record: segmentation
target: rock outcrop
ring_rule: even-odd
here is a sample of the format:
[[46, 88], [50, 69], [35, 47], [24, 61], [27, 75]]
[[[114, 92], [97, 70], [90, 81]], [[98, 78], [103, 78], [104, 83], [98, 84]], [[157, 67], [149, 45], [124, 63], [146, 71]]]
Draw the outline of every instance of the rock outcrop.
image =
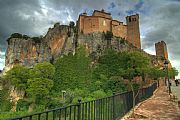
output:
[[46, 61], [50, 61], [51, 57], [50, 53], [50, 49], [47, 45], [42, 42], [40, 43], [36, 43], [33, 39], [29, 38], [26, 40], [22, 38], [11, 38], [8, 43], [8, 47], [6, 55], [6, 66], [10, 66], [14, 64], [22, 64], [27, 66], [31, 66], [36, 63], [39, 62]]
[[16, 111], [16, 107], [17, 103], [19, 100], [24, 98], [25, 93], [26, 92], [22, 90], [18, 90], [13, 86], [11, 87], [10, 88], [10, 94], [11, 102], [13, 103], [12, 106], [13, 104], [12, 111], [15, 112]]
[[68, 51], [73, 50], [73, 37], [67, 34], [70, 30], [71, 29], [67, 26], [56, 23], [53, 28], [49, 28], [49, 29], [47, 33], [44, 37], [35, 37], [31, 38], [27, 36], [18, 34], [18, 36], [16, 32], [16, 35], [12, 34], [10, 38], [8, 40], [8, 47], [6, 53], [6, 61], [5, 65], [7, 70], [11, 68], [16, 64], [21, 64], [30, 67], [37, 63], [44, 61], [52, 62], [60, 56], [64, 51], [64, 50]]
[[49, 28], [49, 29], [46, 35], [41, 37], [35, 37], [31, 38], [26, 35], [17, 34], [17, 33], [11, 35], [11, 36], [8, 40], [8, 46], [6, 54], [6, 64], [5, 71], [10, 69], [16, 64], [21, 64], [26, 66], [31, 67], [36, 63], [47, 61], [52, 63], [59, 57], [65, 54], [67, 55], [70, 52], [75, 53], [75, 50], [77, 46], [81, 46], [81, 45], [85, 46], [89, 54], [89, 55], [96, 56], [100, 56], [106, 48], [111, 48], [117, 51], [128, 51], [136, 49], [133, 45], [129, 44], [128, 41], [125, 40], [118, 37], [112, 37], [111, 41], [106, 40], [105, 35], [106, 34], [101, 32], [97, 32], [86, 34], [81, 34], [77, 35], [74, 31], [76, 30], [66, 25], [61, 25], [58, 23], [56, 23], [53, 28]]
[[54, 26], [54, 28], [50, 28], [47, 33], [43, 39], [43, 43], [44, 43], [50, 48], [50, 52], [52, 59], [52, 61], [62, 55], [65, 51], [66, 49], [66, 51], [71, 50], [74, 48], [73, 45], [74, 47], [73, 42], [74, 44], [73, 39], [73, 31], [69, 26], [63, 25], [59, 25], [59, 23], [56, 23]]
[[112, 37], [111, 41], [109, 43], [105, 38], [105, 34], [101, 32], [95, 32], [97, 33], [84, 34], [80, 34], [78, 37], [78, 44], [81, 45], [85, 46], [89, 53], [89, 54], [93, 53], [97, 53], [95, 54], [100, 55], [105, 49], [109, 47], [115, 50], [116, 51], [125, 51], [129, 50], [138, 49], [136, 48], [131, 45], [125, 40], [121, 38], [117, 37]]

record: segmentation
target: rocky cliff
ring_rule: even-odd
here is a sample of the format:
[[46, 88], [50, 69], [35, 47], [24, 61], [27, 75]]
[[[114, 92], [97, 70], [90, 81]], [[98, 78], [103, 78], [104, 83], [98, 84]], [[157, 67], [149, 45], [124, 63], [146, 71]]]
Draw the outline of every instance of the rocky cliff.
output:
[[68, 36], [67, 34], [70, 29], [68, 26], [58, 24], [55, 24], [53, 28], [49, 28], [49, 29], [46, 35], [41, 37], [34, 37], [32, 38], [25, 35], [17, 34], [19, 33], [12, 34], [10, 38], [6, 41], [8, 41], [8, 47], [6, 53], [6, 61], [5, 66], [6, 64], [6, 69], [10, 69], [11, 68], [16, 64], [20, 64], [25, 65], [30, 67], [36, 63], [44, 61], [52, 62], [59, 56], [64, 52], [64, 50], [68, 51], [73, 50], [73, 40], [72, 36], [74, 35]]
[[84, 34], [80, 34], [78, 37], [78, 44], [81, 45], [85, 46], [89, 53], [90, 54], [95, 54], [100, 55], [105, 49], [109, 47], [117, 51], [124, 51], [136, 49], [136, 48], [131, 45], [125, 40], [118, 37], [112, 37], [111, 41], [109, 43], [107, 39], [106, 41], [105, 35], [104, 33], [98, 32], [96, 33]]
[[113, 37], [110, 42], [105, 39], [105, 33], [97, 32], [98, 33], [82, 34], [77, 35], [74, 31], [74, 29], [70, 28], [71, 27], [65, 25], [61, 25], [58, 23], [56, 23], [53, 28], [50, 28], [45, 36], [37, 37], [29, 37], [26, 35], [17, 34], [17, 33], [11, 35], [11, 36], [8, 40], [8, 47], [6, 53], [6, 70], [10, 69], [11, 68], [16, 64], [20, 64], [31, 67], [32, 66], [36, 63], [44, 61], [52, 62], [53, 63], [58, 57], [69, 53], [69, 52], [73, 52], [74, 54], [76, 47], [81, 45], [85, 46], [89, 53], [89, 55], [94, 55], [99, 56], [107, 47], [111, 47], [113, 49], [117, 51], [124, 51], [136, 49], [125, 40], [121, 39], [122, 38]]

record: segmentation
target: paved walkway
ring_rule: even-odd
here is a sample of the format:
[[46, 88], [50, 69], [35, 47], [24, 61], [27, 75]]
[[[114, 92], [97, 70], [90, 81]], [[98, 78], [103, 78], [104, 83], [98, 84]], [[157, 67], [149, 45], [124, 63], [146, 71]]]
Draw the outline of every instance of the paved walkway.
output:
[[172, 84], [171, 88], [172, 92], [178, 99], [179, 101], [180, 99], [180, 83], [177, 87], [175, 84], [175, 82], [172, 82]]
[[135, 108], [135, 118], [133, 118], [130, 114], [130, 117], [126, 117], [125, 120], [180, 120], [180, 110], [177, 105], [177, 102], [170, 100], [170, 99], [169, 95], [165, 86], [164, 87], [160, 87], [155, 93], [152, 97], [145, 101], [141, 103], [140, 104], [140, 105]]

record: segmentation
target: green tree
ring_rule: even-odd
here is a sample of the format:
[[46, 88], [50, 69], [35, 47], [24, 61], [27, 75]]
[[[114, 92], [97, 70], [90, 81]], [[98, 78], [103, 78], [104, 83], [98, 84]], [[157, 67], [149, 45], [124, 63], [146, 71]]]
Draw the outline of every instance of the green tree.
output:
[[176, 75], [177, 77], [179, 73], [178, 70], [174, 67], [172, 68], [170, 68], [169, 71], [169, 76], [170, 78], [174, 78]]
[[121, 64], [123, 68], [124, 72], [124, 74], [122, 76], [126, 79], [132, 80], [135, 77], [139, 77], [137, 76], [141, 77], [139, 76], [143, 77], [144, 75], [148, 70], [150, 66], [150, 58], [143, 53], [138, 51], [133, 51], [128, 53], [126, 52], [122, 54], [121, 62], [122, 62]]
[[33, 68], [32, 70], [31, 68], [30, 74], [31, 72], [31, 77], [34, 78], [42, 78], [53, 79], [53, 77], [55, 72], [55, 68], [51, 63], [47, 62], [43, 62], [41, 63], [37, 63]]
[[19, 100], [18, 100], [16, 108], [16, 111], [27, 111], [29, 106], [29, 104], [26, 100], [22, 99], [21, 99]]
[[33, 79], [29, 79], [27, 83], [28, 84], [28, 88], [26, 89], [27, 93], [33, 97], [35, 99], [39, 98], [43, 98], [45, 96], [49, 94], [50, 90], [53, 86], [53, 81], [49, 79], [45, 78], [31, 78]]
[[75, 24], [73, 21], [70, 21], [69, 26], [71, 27], [69, 28], [73, 28]]
[[111, 40], [112, 36], [113, 38], [113, 33], [111, 31], [107, 31], [105, 35], [106, 40]]
[[154, 67], [154, 66], [150, 68], [148, 72], [148, 75], [153, 79], [158, 81], [158, 87], [159, 85], [159, 78], [164, 77], [164, 75], [165, 75], [163, 70], [162, 70], [158, 67]]
[[113, 50], [109, 49], [107, 50], [106, 50], [103, 56], [101, 56], [98, 62], [99, 63], [96, 68], [94, 72], [94, 74], [97, 79], [100, 78], [100, 75], [105, 75], [108, 79], [112, 76], [121, 76], [123, 71], [123, 69], [121, 63], [121, 56], [119, 56], [119, 54]]
[[112, 76], [106, 83], [105, 82], [103, 87], [105, 88], [102, 88], [106, 91], [111, 90], [113, 92], [120, 92], [118, 93], [124, 92], [128, 90], [127, 88], [128, 88], [126, 83], [125, 83], [123, 78], [120, 76]]
[[108, 96], [107, 95], [103, 90], [96, 90], [98, 91], [94, 91], [91, 95], [93, 98], [98, 99]]
[[11, 38], [22, 38], [24, 36], [22, 34], [18, 33], [13, 33], [12, 35], [11, 33]]
[[[47, 62], [43, 62], [41, 63], [37, 63], [30, 71], [30, 75], [32, 76], [28, 79], [26, 92], [29, 98], [32, 98], [31, 102], [34, 104], [35, 103], [37, 104], [35, 105], [43, 104], [45, 106], [49, 101], [49, 93], [52, 87], [53, 87], [53, 83], [54, 83], [52, 79], [53, 79], [55, 71], [55, 68], [51, 63]], [[38, 107], [37, 105], [36, 107]]]
[[75, 26], [74, 28], [75, 23], [72, 21], [70, 21], [69, 25], [68, 34], [67, 32], [68, 37], [70, 37], [73, 29], [74, 32], [75, 30]]
[[[138, 97], [139, 92], [139, 89], [137, 93], [135, 93], [135, 89], [138, 89], [138, 87], [134, 87], [134, 85], [137, 86], [136, 83], [136, 81], [133, 81], [133, 78], [136, 77], [140, 77], [140, 76], [142, 77], [149, 67], [150, 65], [150, 58], [143, 53], [138, 51], [133, 51], [129, 53], [128, 53], [127, 57], [127, 61], [124, 63], [127, 65], [124, 70], [125, 71], [123, 77], [127, 79], [129, 79], [129, 84], [131, 89], [133, 93], [133, 109], [135, 106], [135, 102], [137, 95]], [[134, 108], [133, 110], [133, 115], [134, 113]], [[140, 86], [142, 86], [141, 84]]]
[[159, 78], [164, 76], [164, 71], [162, 70], [158, 67], [151, 67], [149, 70], [148, 75], [149, 73], [149, 76], [155, 80], [159, 79]]
[[1, 90], [0, 91], [0, 104], [1, 108], [0, 106], [0, 112], [9, 111], [10, 111], [12, 107], [12, 103], [10, 101], [9, 96], [9, 92], [7, 90], [3, 89]]
[[60, 90], [65, 90], [68, 88], [72, 89], [79, 88], [83, 88], [89, 86], [91, 78], [90, 60], [87, 56], [86, 52], [84, 47], [80, 47], [77, 51], [75, 55], [70, 54], [67, 56], [63, 56], [63, 58], [59, 58], [55, 64], [56, 72], [55, 71], [54, 82], [56, 83], [54, 87], [54, 90], [60, 92], [62, 91]]
[[[28, 95], [32, 96], [33, 100], [34, 101], [38, 103], [40, 103], [37, 101], [43, 101], [43, 98], [47, 96], [45, 95], [48, 95], [50, 91], [53, 86], [53, 82], [54, 83], [52, 79], [53, 79], [55, 71], [55, 68], [51, 63], [47, 62], [43, 62], [41, 63], [37, 63], [30, 71], [31, 78], [29, 79], [28, 79], [26, 93], [27, 91]], [[48, 100], [44, 100], [44, 102], [48, 102]]]
[[105, 35], [105, 39], [107, 40], [107, 48], [110, 48], [111, 44], [111, 40], [113, 36], [113, 33], [111, 31], [107, 31]]
[[21, 89], [25, 90], [27, 87], [27, 82], [30, 77], [29, 70], [30, 69], [26, 67], [21, 65], [16, 65], [16, 66], [12, 68], [12, 69], [8, 71], [5, 77], [5, 79], [10, 80], [13, 85], [19, 89]]

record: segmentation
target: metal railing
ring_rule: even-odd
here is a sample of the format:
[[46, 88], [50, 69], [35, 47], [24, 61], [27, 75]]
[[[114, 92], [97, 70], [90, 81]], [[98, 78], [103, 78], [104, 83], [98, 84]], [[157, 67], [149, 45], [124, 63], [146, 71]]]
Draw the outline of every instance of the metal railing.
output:
[[[131, 91], [123, 93], [115, 94], [112, 96], [96, 100], [81, 103], [80, 99], [78, 102], [80, 103], [73, 105], [64, 107], [46, 111], [44, 112], [37, 113], [11, 119], [8, 120], [114, 120], [122, 118], [123, 116], [133, 108], [133, 95], [132, 91]], [[142, 101], [152, 96], [157, 87], [157, 83], [154, 83], [150, 86], [145, 88], [139, 89], [139, 92], [137, 91], [134, 92], [136, 93], [138, 92], [138, 94], [135, 101], [135, 104], [137, 104]]]

